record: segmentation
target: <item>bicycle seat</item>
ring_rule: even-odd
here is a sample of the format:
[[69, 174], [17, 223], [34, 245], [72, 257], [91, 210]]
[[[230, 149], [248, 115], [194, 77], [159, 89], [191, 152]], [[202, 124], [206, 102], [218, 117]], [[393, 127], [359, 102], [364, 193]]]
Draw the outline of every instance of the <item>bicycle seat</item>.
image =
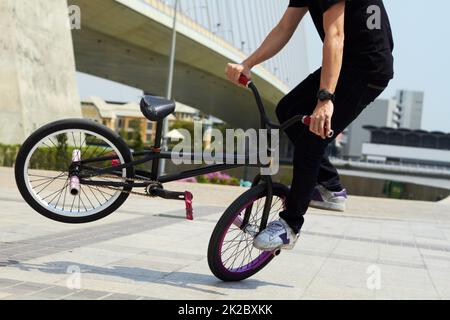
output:
[[171, 114], [175, 111], [175, 106], [176, 106], [175, 102], [159, 97], [147, 95], [142, 98], [140, 105], [141, 111], [146, 118], [151, 121], [158, 121], [162, 120]]

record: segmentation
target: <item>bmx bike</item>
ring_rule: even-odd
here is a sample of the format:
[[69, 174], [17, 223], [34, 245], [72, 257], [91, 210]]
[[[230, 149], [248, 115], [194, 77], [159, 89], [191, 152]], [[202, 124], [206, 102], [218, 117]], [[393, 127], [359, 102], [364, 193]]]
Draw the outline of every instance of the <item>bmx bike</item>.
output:
[[[165, 183], [244, 166], [262, 167], [262, 165], [238, 164], [215, 164], [200, 168], [162, 176], [158, 174], [161, 159], [171, 159], [171, 153], [161, 150], [163, 120], [175, 111], [175, 102], [152, 96], [143, 96], [140, 105], [141, 111], [148, 120], [157, 122], [155, 142], [154, 146], [144, 151], [133, 152], [121, 137], [107, 127], [90, 120], [74, 119], [63, 120], [48, 124], [34, 132], [21, 146], [15, 165], [15, 177], [18, 188], [24, 200], [36, 211], [46, 217], [59, 222], [76, 224], [92, 222], [103, 218], [116, 211], [131, 194], [185, 201], [187, 219], [193, 220], [192, 200], [194, 196], [189, 192], [175, 192], [163, 189]], [[289, 190], [285, 185], [273, 182], [271, 176], [258, 175], [254, 180], [251, 188], [240, 196], [228, 207], [219, 220], [211, 236], [208, 251], [208, 262], [213, 275], [224, 281], [240, 281], [252, 276], [266, 266], [281, 251], [265, 252], [253, 247], [253, 240], [267, 225], [271, 221], [278, 218], [278, 213], [285, 208], [285, 203]], [[255, 85], [244, 76], [240, 76], [240, 83], [253, 91], [258, 108], [262, 128], [283, 130], [295, 124], [302, 123], [309, 126], [310, 117], [299, 115], [280, 125], [274, 123], [268, 118], [260, 95]], [[140, 170], [138, 166], [149, 163], [152, 171]], [[134, 192], [136, 188], [145, 189], [144, 193]], [[224, 157], [238, 157], [225, 155]]]

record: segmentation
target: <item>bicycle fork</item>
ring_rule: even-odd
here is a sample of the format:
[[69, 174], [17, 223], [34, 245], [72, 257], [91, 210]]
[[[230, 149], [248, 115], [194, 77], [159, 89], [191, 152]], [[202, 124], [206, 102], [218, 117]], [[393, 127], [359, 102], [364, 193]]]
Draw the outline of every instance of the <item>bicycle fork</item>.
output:
[[259, 226], [259, 231], [249, 229], [249, 222], [253, 206], [252, 204], [246, 208], [245, 213], [243, 218], [239, 217], [235, 220], [234, 224], [242, 230], [251, 234], [251, 235], [256, 237], [260, 232], [266, 229], [272, 205], [273, 197], [273, 184], [272, 180], [270, 176], [264, 176], [258, 175], [255, 179], [252, 184], [252, 188], [257, 186], [263, 179], [267, 186], [267, 193], [264, 206], [261, 222]]

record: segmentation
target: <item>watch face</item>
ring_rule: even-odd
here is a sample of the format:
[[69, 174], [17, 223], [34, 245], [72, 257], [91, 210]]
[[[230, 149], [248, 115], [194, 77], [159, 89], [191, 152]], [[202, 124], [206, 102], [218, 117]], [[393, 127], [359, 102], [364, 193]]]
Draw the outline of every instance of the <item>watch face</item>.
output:
[[328, 96], [326, 92], [324, 91], [320, 91], [319, 94], [319, 98], [320, 100], [324, 100], [327, 99], [327, 95]]
[[333, 94], [330, 93], [324, 90], [320, 90], [318, 94], [318, 98], [320, 101], [333, 100]]

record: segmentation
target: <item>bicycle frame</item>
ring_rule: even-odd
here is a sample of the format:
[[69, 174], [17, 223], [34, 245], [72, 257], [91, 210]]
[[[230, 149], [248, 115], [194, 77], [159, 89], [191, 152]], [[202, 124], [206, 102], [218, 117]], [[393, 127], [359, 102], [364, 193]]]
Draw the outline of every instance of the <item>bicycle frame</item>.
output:
[[[88, 167], [89, 163], [118, 160], [117, 156], [105, 156], [100, 158], [83, 160], [74, 164], [80, 171], [79, 176], [81, 184], [114, 187], [129, 187], [136, 188], [143, 187], [145, 188], [156, 183], [162, 184], [211, 173], [228, 170], [241, 167], [254, 167], [261, 168], [268, 167], [271, 165], [254, 164], [250, 164], [248, 156], [240, 159], [237, 155], [223, 155], [223, 163], [211, 165], [196, 169], [184, 171], [177, 173], [158, 176], [161, 159], [172, 159], [172, 153], [161, 150], [161, 146], [163, 129], [163, 122], [162, 120], [157, 123], [155, 145], [148, 150], [133, 153], [133, 157], [142, 157], [131, 162], [103, 169]], [[298, 115], [281, 125], [271, 122], [267, 115], [260, 95], [255, 85], [243, 75], [240, 79], [240, 83], [252, 90], [254, 95], [260, 116], [261, 124], [261, 129], [269, 129], [268, 134], [270, 138], [270, 130], [276, 129], [283, 130], [299, 122], [308, 123], [308, 117]], [[151, 171], [136, 170], [135, 177], [142, 181], [137, 183], [133, 181], [120, 182], [104, 181], [88, 181], [84, 179], [107, 174], [114, 174], [122, 178], [122, 170], [143, 164], [152, 162], [152, 166]], [[263, 182], [267, 185], [267, 195], [260, 227], [260, 231], [266, 228], [272, 203], [273, 193], [273, 183], [271, 175], [262, 176], [259, 173], [253, 181], [252, 188]], [[249, 221], [252, 209], [251, 205], [246, 210], [241, 228], [245, 228]], [[168, 198], [181, 199], [178, 193], [169, 194]], [[91, 170], [93, 174], [83, 174], [81, 170], [84, 168]], [[271, 142], [268, 138], [269, 144], [267, 151], [270, 157]], [[190, 155], [193, 161], [196, 155], [185, 153], [184, 158]], [[244, 160], [244, 164], [237, 164], [239, 160]], [[232, 164], [228, 164], [227, 159], [232, 159]], [[161, 196], [157, 192], [156, 196]]]
[[[161, 184], [199, 176], [201, 175], [243, 167], [252, 167], [261, 168], [268, 167], [271, 165], [255, 164], [249, 163], [249, 156], [240, 157], [236, 155], [227, 154], [223, 155], [223, 163], [215, 164], [196, 169], [184, 171], [177, 173], [160, 176], [158, 175], [161, 159], [171, 159], [173, 155], [169, 152], [161, 151], [162, 136], [163, 130], [163, 120], [157, 122], [155, 141], [155, 145], [148, 150], [140, 152], [133, 153], [133, 157], [144, 157], [132, 162], [108, 168], [102, 169], [89, 168], [86, 164], [118, 159], [114, 156], [83, 160], [79, 164], [81, 169], [85, 168], [91, 170], [94, 174], [80, 174], [79, 176], [83, 184], [89, 184], [119, 187], [146, 187], [149, 183], [157, 182]], [[152, 161], [152, 167], [150, 172], [139, 170], [136, 172], [138, 178], [143, 178], [149, 180], [148, 184], [144, 183], [124, 182], [109, 182], [103, 181], [99, 182], [83, 180], [83, 178], [90, 178], [100, 175], [117, 173], [124, 169], [147, 163]], [[242, 84], [249, 88], [253, 91], [260, 115], [262, 129], [280, 129], [281, 127], [271, 122], [267, 115], [260, 95], [255, 85], [248, 79], [242, 76], [240, 80]], [[182, 157], [187, 157], [191, 156], [192, 161], [196, 158], [195, 154], [184, 153]], [[267, 152], [270, 157], [270, 138]], [[238, 164], [239, 160], [243, 160], [244, 164]], [[268, 132], [269, 137], [271, 132]]]
[[[246, 164], [226, 164], [226, 159], [232, 158], [235, 163], [242, 159], [235, 155], [224, 155], [224, 164], [219, 164], [211, 165], [196, 169], [184, 171], [178, 173], [159, 176], [158, 172], [161, 159], [172, 159], [172, 153], [152, 150], [145, 151], [133, 153], [133, 157], [144, 157], [141, 159], [135, 160], [131, 162], [103, 169], [90, 168], [87, 164], [92, 163], [117, 160], [117, 156], [105, 156], [105, 157], [83, 160], [79, 163], [81, 169], [89, 169], [94, 173], [90, 174], [79, 174], [83, 184], [89, 184], [120, 187], [121, 186], [144, 187], [149, 184], [144, 185], [137, 183], [119, 183], [103, 181], [99, 182], [90, 182], [82, 179], [108, 174], [117, 174], [124, 169], [133, 167], [147, 163], [152, 162], [152, 171], [136, 170], [137, 177], [149, 180], [149, 183], [153, 182], [166, 183], [207, 174], [215, 172], [228, 170], [241, 167], [253, 167], [260, 168], [267, 167], [267, 165], [257, 164], [250, 164], [248, 157], [244, 158]], [[190, 156], [193, 161], [197, 156], [191, 153], [184, 153], [183, 156]]]

